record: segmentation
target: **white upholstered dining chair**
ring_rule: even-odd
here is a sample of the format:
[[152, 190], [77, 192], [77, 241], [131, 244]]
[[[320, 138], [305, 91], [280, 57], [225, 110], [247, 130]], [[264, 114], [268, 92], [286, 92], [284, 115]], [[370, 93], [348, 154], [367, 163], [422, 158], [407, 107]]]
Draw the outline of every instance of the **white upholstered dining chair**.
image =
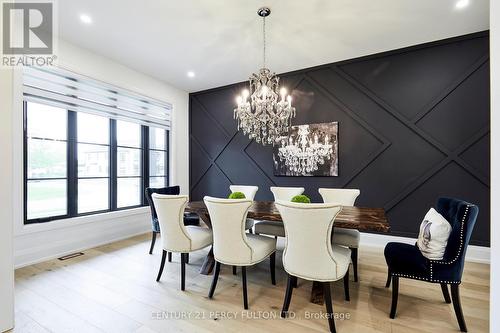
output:
[[[240, 192], [244, 194], [246, 199], [252, 200], [253, 201], [258, 190], [258, 186], [237, 185], [230, 185], [230, 189], [231, 193], [238, 192]], [[249, 219], [247, 218], [245, 226], [245, 230], [250, 230], [248, 231], [252, 233], [252, 229], [254, 225], [255, 221], [253, 219]]]
[[331, 238], [334, 220], [341, 209], [341, 205], [328, 203], [295, 203], [287, 201], [277, 201], [276, 206], [280, 213], [284, 223], [286, 235], [286, 243], [283, 255], [283, 262], [284, 268], [288, 275], [287, 287], [281, 317], [286, 317], [290, 304], [293, 288], [297, 277], [308, 280], [319, 282], [323, 284], [325, 302], [331, 332], [335, 332], [334, 314], [331, 297], [330, 283], [344, 278], [345, 298], [349, 301], [348, 276], [350, 257], [350, 249], [340, 246], [332, 245]]
[[185, 207], [188, 202], [188, 195], [169, 195], [153, 194], [152, 197], [158, 217], [161, 232], [162, 256], [160, 267], [156, 281], [160, 280], [164, 268], [167, 252], [174, 252], [181, 253], [181, 290], [185, 290], [185, 265], [188, 261], [188, 253], [204, 248], [212, 244], [213, 239], [211, 230], [207, 228], [196, 226], [184, 226], [184, 211]]
[[[244, 194], [246, 199], [252, 200], [253, 201], [258, 190], [258, 186], [240, 185], [230, 185], [230, 189], [231, 193], [238, 192], [240, 192]], [[253, 233], [252, 228], [254, 227], [255, 221], [256, 220], [252, 219], [247, 218], [245, 224], [245, 230], [247, 230], [251, 233]], [[233, 266], [233, 275], [237, 274], [236, 270], [236, 266]]]
[[232, 193], [237, 192], [242, 192], [245, 196], [245, 198], [253, 201], [258, 190], [258, 186], [240, 185], [230, 185], [230, 190]]
[[248, 303], [246, 277], [246, 267], [254, 265], [270, 257], [271, 282], [275, 286], [275, 262], [276, 240], [269, 237], [250, 234], [246, 233], [244, 226], [248, 210], [252, 204], [252, 200], [244, 199], [223, 199], [205, 196], [204, 200], [210, 216], [214, 238], [213, 249], [216, 265], [212, 284], [209, 293], [209, 298], [213, 297], [220, 271], [221, 264], [241, 267], [242, 271], [243, 299], [244, 309], [248, 309]]
[[[285, 237], [285, 233], [284, 228], [282, 222], [270, 221], [259, 221], [255, 223], [255, 234], [263, 234], [275, 236], [275, 238], [280, 237]], [[301, 195], [305, 189], [302, 187], [270, 187], [270, 189], [273, 194], [275, 201], [280, 200], [287, 201], [291, 201], [292, 198], [297, 195]]]
[[[358, 282], [358, 251], [360, 239], [360, 233], [358, 230], [354, 229], [341, 228], [335, 227], [333, 235], [333, 243], [337, 245], [345, 246], [351, 249], [351, 258], [353, 266], [354, 281]], [[325, 203], [336, 203], [345, 206], [354, 206], [356, 200], [360, 193], [360, 189], [349, 189], [327, 188], [319, 188], [319, 192]]]

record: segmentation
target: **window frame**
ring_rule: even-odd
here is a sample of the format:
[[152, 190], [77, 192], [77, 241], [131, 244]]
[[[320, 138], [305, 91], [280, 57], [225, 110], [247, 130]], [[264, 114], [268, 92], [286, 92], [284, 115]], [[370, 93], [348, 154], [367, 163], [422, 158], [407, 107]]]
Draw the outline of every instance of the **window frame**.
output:
[[[144, 189], [149, 185], [149, 181], [146, 182], [145, 178], [144, 157], [144, 150], [149, 148], [144, 144], [144, 131], [147, 131], [147, 127], [142, 125], [140, 127], [140, 136], [141, 140], [140, 147], [135, 147], [123, 145], [119, 145], [117, 141], [117, 121], [112, 119], [111, 121], [114, 122], [114, 140], [112, 142], [112, 155], [114, 156], [115, 162], [113, 166], [114, 170], [114, 180], [117, 182], [114, 186], [114, 195], [112, 199], [114, 206], [114, 210], [117, 211], [129, 209], [136, 208], [147, 205], [147, 201], [144, 200]], [[139, 192], [140, 204], [136, 205], [126, 206], [122, 207], [118, 207], [118, 179], [135, 179], [140, 177], [140, 186], [143, 190], [141, 194]], [[118, 150], [119, 148], [139, 150], [140, 168], [139, 176], [118, 176]]]
[[[27, 101], [23, 100], [23, 210], [24, 224], [49, 222], [53, 220], [70, 218], [69, 203], [69, 180], [70, 176], [68, 173], [70, 159], [69, 152], [69, 143], [70, 139], [69, 134], [69, 129], [67, 126], [66, 145], [66, 177], [54, 178], [48, 178], [44, 180], [66, 180], [66, 214], [60, 215], [56, 215], [52, 217], [42, 217], [28, 220], [28, 182], [33, 179], [28, 179], [28, 124], [27, 120], [28, 116], [27, 107]], [[67, 116], [67, 122], [69, 125], [69, 113]], [[35, 179], [39, 181], [43, 179]]]
[[[70, 124], [72, 139], [72, 150], [73, 157], [72, 161], [74, 170], [72, 170], [74, 178], [72, 178], [71, 188], [68, 192], [73, 194], [75, 196], [67, 199], [73, 203], [73, 212], [75, 215], [70, 217], [85, 216], [109, 212], [112, 211], [111, 200], [110, 196], [112, 183], [111, 180], [111, 156], [112, 152], [111, 147], [111, 119], [108, 118], [108, 144], [98, 143], [92, 143], [83, 141], [79, 141], [78, 134], [78, 112], [68, 110], [68, 114], [72, 114]], [[88, 180], [91, 179], [108, 179], [108, 208], [100, 210], [83, 212], [81, 213], [78, 212], [78, 184], [79, 180]], [[80, 177], [78, 173], [78, 145], [81, 144], [99, 146], [108, 148], [108, 177], [100, 176], [86, 176]]]
[[[24, 225], [43, 223], [59, 220], [125, 210], [148, 206], [148, 202], [146, 198], [144, 189], [148, 187], [150, 178], [149, 172], [150, 158], [149, 135], [149, 127], [141, 124], [141, 146], [132, 148], [140, 150], [140, 176], [118, 176], [117, 167], [118, 148], [127, 147], [117, 145], [117, 131], [115, 119], [109, 119], [109, 145], [101, 144], [95, 144], [109, 147], [109, 168], [108, 177], [78, 177], [78, 143], [86, 143], [78, 141], [77, 132], [77, 112], [66, 109], [67, 115], [66, 166], [66, 178], [59, 178], [66, 180], [66, 215], [60, 215], [28, 219], [28, 181], [33, 179], [28, 179], [28, 101], [23, 100], [23, 215]], [[109, 179], [108, 194], [108, 209], [78, 213], [78, 179]], [[136, 205], [121, 207], [117, 207], [117, 184], [119, 178], [139, 178], [142, 191], [139, 195], [140, 199], [140, 203]], [[169, 186], [170, 164], [169, 151], [170, 153], [170, 131], [166, 129], [160, 129], [165, 131], [165, 155], [166, 175], [157, 177], [165, 177], [165, 186]], [[44, 104], [37, 102], [32, 102], [36, 104]], [[46, 180], [52, 180], [51, 177]]]
[[[148, 165], [147, 164], [148, 170], [148, 187], [151, 178], [163, 178], [165, 186], [169, 186], [170, 169], [169, 158], [170, 147], [169, 144], [170, 140], [169, 139], [169, 131], [165, 129], [165, 136], [164, 149], [153, 148], [149, 148], [147, 153]], [[149, 174], [150, 168], [149, 162], [151, 154], [150, 155], [151, 151], [157, 151], [165, 153], [164, 159], [164, 175], [153, 175]], [[148, 142], [150, 138], [149, 132], [146, 134], [147, 140]], [[149, 146], [149, 141], [147, 145]], [[149, 131], [149, 127], [148, 130]]]

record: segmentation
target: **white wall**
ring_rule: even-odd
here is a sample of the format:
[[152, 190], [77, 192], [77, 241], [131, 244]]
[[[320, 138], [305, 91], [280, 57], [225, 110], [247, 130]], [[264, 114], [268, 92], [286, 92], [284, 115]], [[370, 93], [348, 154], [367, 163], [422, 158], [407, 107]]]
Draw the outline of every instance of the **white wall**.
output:
[[[144, 208], [69, 219], [34, 225], [23, 226], [23, 199], [22, 189], [23, 179], [22, 166], [23, 132], [21, 78], [19, 71], [14, 74], [14, 97], [13, 132], [14, 162], [13, 174], [14, 186], [14, 266], [19, 267], [128, 237], [150, 231], [150, 217], [148, 208]], [[59, 64], [63, 68], [157, 99], [171, 103], [173, 107], [170, 160], [171, 164], [170, 182], [181, 186], [182, 192], [187, 194], [189, 190], [188, 159], [188, 93], [101, 56], [63, 41], [59, 41], [57, 53]]]
[[0, 69], [0, 172], [0, 273], [0, 333], [13, 327], [14, 315], [14, 299], [13, 286], [14, 288], [13, 270], [12, 213], [12, 106], [12, 70]]
[[491, 108], [491, 159], [492, 164], [491, 168], [492, 172], [491, 177], [491, 251], [498, 254], [492, 256], [490, 276], [491, 283], [490, 292], [490, 332], [500, 332], [500, 318], [498, 315], [500, 312], [500, 215], [500, 116], [500, 0], [492, 0], [490, 3], [490, 41], [491, 95], [492, 99]]

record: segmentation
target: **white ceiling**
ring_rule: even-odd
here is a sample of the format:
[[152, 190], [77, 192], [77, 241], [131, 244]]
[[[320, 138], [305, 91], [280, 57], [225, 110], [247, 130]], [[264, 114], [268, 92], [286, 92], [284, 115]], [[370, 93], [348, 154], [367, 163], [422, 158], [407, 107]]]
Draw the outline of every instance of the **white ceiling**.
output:
[[[262, 22], [255, 12], [263, 5], [271, 7], [272, 15], [267, 19], [268, 65], [272, 71], [280, 73], [441, 39], [489, 29], [489, 0], [471, 0], [466, 8], [459, 10], [455, 8], [456, 0], [245, 0], [65, 0], [59, 2], [59, 32], [63, 39], [190, 92], [243, 81], [260, 68], [262, 61]], [[89, 25], [82, 23], [79, 18], [82, 13], [88, 14], [93, 22]], [[187, 71], [194, 71], [196, 75], [193, 79], [187, 76]]]

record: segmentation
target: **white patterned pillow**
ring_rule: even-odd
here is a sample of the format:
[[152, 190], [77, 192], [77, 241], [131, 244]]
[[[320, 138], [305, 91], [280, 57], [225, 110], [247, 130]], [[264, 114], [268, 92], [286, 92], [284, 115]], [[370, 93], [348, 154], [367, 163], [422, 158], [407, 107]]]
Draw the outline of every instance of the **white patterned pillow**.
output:
[[443, 258], [447, 243], [451, 230], [451, 226], [446, 219], [433, 208], [430, 208], [420, 226], [420, 230], [417, 242], [417, 245], [424, 257], [433, 260], [442, 260]]

